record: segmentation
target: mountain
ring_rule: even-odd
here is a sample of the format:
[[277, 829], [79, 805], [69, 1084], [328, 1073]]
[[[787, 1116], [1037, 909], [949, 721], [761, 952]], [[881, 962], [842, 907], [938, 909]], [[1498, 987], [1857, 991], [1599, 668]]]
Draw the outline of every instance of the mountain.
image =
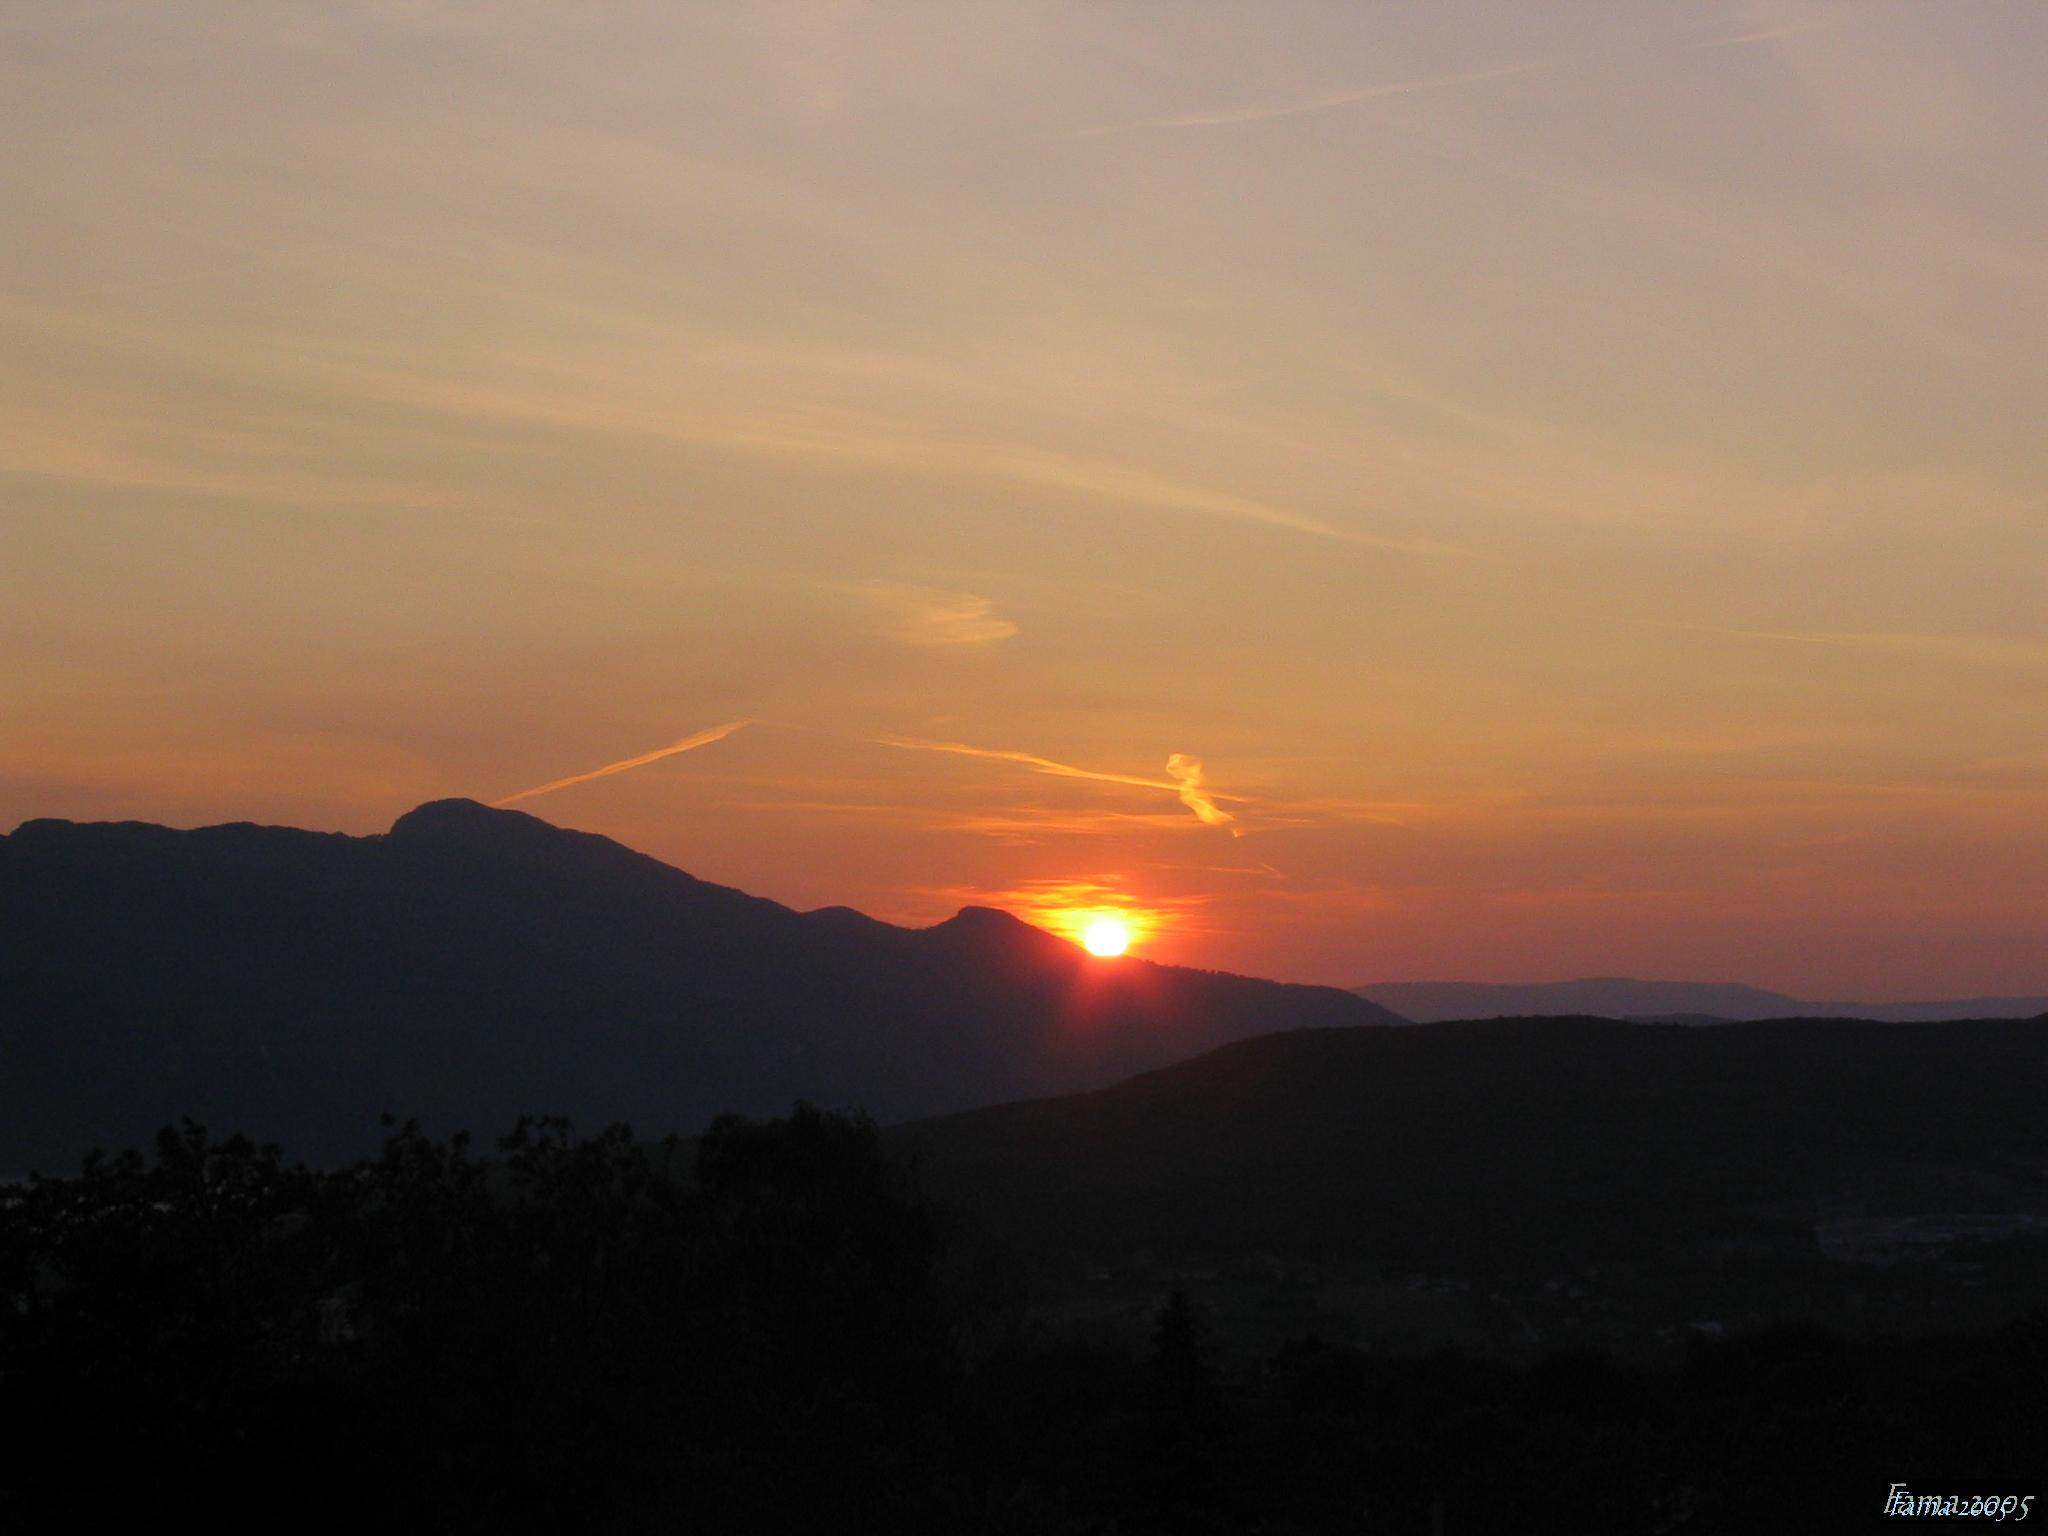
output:
[[1817, 1229], [1965, 1213], [2002, 1229], [2048, 1231], [2048, 1119], [2039, 1110], [2048, 1075], [2048, 1018], [1919, 1025], [1792, 1021], [1701, 1030], [1590, 1019], [1508, 1019], [1365, 1031], [1296, 1031], [1243, 1041], [1095, 1093], [983, 1109], [892, 1130], [932, 1193], [970, 1206], [1022, 1248], [1345, 1260], [1425, 1274], [1564, 1274], [1586, 1264], [1668, 1264], [1686, 1255], [1726, 1281], [1732, 1254], [1765, 1253], [1784, 1268], [1819, 1259]]
[[1811, 1001], [1739, 984], [1648, 981], [1626, 978], [1589, 978], [1553, 983], [1410, 982], [1374, 984], [1353, 989], [1361, 996], [1417, 1022], [1503, 1017], [1582, 1016], [1694, 1023], [1793, 1018], [1848, 1018], [1900, 1023], [1986, 1018], [2022, 1018], [2048, 1011], [2048, 996], [1974, 998], [1917, 1002], [1883, 1003]]
[[1396, 1022], [1386, 1011], [1336, 989], [1293, 986], [1127, 960], [1106, 963], [1001, 912], [973, 907], [930, 929], [901, 929], [838, 907], [806, 914], [696, 878], [606, 839], [465, 800], [421, 805], [381, 836], [357, 837], [239, 824], [184, 831], [152, 825], [29, 821], [0, 841], [0, 1171], [70, 1168], [87, 1145], [131, 1145], [180, 1115], [284, 1143], [316, 1163], [374, 1146], [381, 1110], [494, 1136], [522, 1112], [567, 1113], [586, 1128], [623, 1118], [644, 1132], [697, 1131], [717, 1112], [784, 1113], [798, 1096], [887, 1120], [1099, 1085], [1245, 1036], [1278, 1028]]

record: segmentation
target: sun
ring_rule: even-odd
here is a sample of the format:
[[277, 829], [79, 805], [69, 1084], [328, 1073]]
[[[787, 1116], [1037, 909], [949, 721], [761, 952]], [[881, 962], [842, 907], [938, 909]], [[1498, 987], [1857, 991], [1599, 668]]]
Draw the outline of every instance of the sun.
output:
[[1101, 916], [1088, 923], [1082, 935], [1082, 942], [1088, 952], [1099, 957], [1113, 957], [1123, 954], [1129, 946], [1131, 935], [1129, 925], [1119, 917]]

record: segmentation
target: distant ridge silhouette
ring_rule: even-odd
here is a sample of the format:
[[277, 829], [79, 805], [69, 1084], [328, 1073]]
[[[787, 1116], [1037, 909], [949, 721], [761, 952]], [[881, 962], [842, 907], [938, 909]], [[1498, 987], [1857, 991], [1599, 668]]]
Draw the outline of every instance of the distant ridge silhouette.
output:
[[1478, 1018], [1589, 1016], [1677, 1023], [1710, 1023], [1788, 1018], [1852, 1018], [1899, 1023], [1989, 1018], [2025, 1018], [2048, 1011], [2048, 996], [1985, 997], [1892, 1003], [1813, 1001], [1741, 984], [1681, 982], [1604, 977], [1545, 983], [1408, 982], [1375, 984], [1354, 988], [1357, 994], [1419, 1023]]
[[438, 800], [401, 816], [384, 836], [355, 837], [241, 823], [184, 831], [143, 823], [26, 822], [0, 845], [0, 1173], [73, 1168], [85, 1147], [135, 1144], [178, 1115], [284, 1142], [314, 1162], [352, 1156], [376, 1144], [380, 1110], [492, 1135], [526, 1111], [568, 1114], [590, 1128], [621, 1118], [650, 1133], [700, 1130], [716, 1112], [782, 1113], [799, 1097], [888, 1120], [1095, 1086], [1269, 1029], [1399, 1022], [1391, 1013], [1337, 989], [1294, 986], [1123, 959], [1107, 964], [1002, 912], [971, 907], [931, 929], [901, 929], [838, 906], [806, 914], [693, 876], [607, 839], [465, 800]]
[[2048, 1233], [2048, 1121], [2040, 1113], [2040, 1086], [2048, 1080], [2048, 1017], [1914, 1025], [1835, 1020], [1744, 1021], [1705, 1031], [1589, 1018], [1518, 1018], [1421, 1024], [1402, 1030], [1292, 1032], [1246, 1040], [1092, 1093], [987, 1108], [892, 1128], [887, 1138], [916, 1159], [927, 1190], [972, 1206], [1024, 1249], [1338, 1257], [1439, 1274], [1517, 1269], [1552, 1274], [1588, 1262], [1664, 1263], [1683, 1253], [1765, 1242], [1804, 1262], [1820, 1225], [1843, 1219], [1997, 1213], [2005, 1227]]

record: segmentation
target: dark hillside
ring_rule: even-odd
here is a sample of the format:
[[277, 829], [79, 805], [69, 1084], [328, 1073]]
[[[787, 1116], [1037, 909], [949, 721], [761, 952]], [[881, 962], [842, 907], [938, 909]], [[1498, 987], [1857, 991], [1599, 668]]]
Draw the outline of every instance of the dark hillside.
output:
[[1897, 1002], [1815, 1001], [1739, 984], [1683, 982], [1606, 977], [1544, 983], [1406, 982], [1369, 985], [1354, 989], [1362, 996], [1419, 1022], [1504, 1017], [1554, 1017], [1587, 1016], [1705, 1024], [1734, 1020], [1761, 1021], [1793, 1017], [1857, 1019], [1901, 1023], [2030, 1017], [2048, 1009], [2048, 996], [1996, 996]]
[[86, 1147], [135, 1145], [181, 1115], [281, 1140], [317, 1163], [373, 1148], [380, 1110], [417, 1117], [438, 1130], [506, 1125], [525, 1112], [564, 1113], [589, 1126], [623, 1119], [652, 1132], [697, 1131], [720, 1111], [774, 1113], [801, 1097], [892, 1119], [1099, 1085], [1267, 1029], [1388, 1022], [1393, 1016], [1348, 994], [1123, 960], [1106, 964], [1003, 913], [972, 908], [929, 930], [900, 929], [838, 908], [806, 914], [693, 877], [609, 840], [467, 801], [437, 801], [401, 817], [386, 835], [360, 838], [240, 824], [185, 831], [134, 823], [28, 822], [0, 843], [0, 1171], [71, 1168]]
[[1384, 1032], [1302, 1031], [1241, 1042], [1099, 1092], [986, 1109], [897, 1130], [935, 1192], [984, 1212], [987, 1220], [1027, 1246], [1332, 1257], [1427, 1273], [1555, 1273], [1588, 1263], [1647, 1262], [1749, 1246], [1809, 1254], [1835, 1223], [1960, 1214], [2048, 1218], [2048, 1024], [2041, 1020], [1883, 1026], [1826, 1020], [1732, 1025], [1709, 1031], [1588, 1019], [1535, 1019], [1428, 1025]]

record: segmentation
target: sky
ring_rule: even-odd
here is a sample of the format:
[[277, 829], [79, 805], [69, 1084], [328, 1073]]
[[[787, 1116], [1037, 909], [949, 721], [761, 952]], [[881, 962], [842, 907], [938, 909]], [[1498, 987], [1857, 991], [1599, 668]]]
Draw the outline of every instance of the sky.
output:
[[0, 827], [32, 817], [277, 822], [366, 834], [425, 799], [466, 795], [612, 836], [700, 875], [804, 908], [838, 903], [917, 925], [983, 902], [1050, 924], [1121, 908], [1150, 958], [1322, 983], [1624, 974], [1746, 981], [1817, 997], [2048, 992], [2048, 11], [2023, 3], [1788, 5], [888, 4], [11, 0], [0, 21]]

